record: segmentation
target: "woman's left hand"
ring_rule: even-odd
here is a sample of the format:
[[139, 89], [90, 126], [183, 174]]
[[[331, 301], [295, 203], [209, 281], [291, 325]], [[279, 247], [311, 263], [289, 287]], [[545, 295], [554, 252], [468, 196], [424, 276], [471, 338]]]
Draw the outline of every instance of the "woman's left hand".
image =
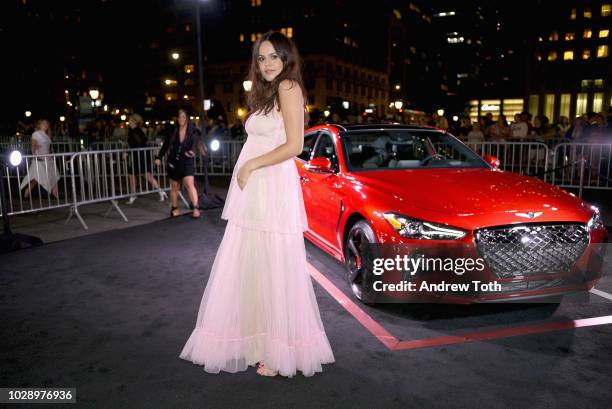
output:
[[245, 186], [252, 171], [251, 161], [247, 161], [239, 170], [237, 176], [237, 181], [239, 186], [241, 190], [243, 190]]

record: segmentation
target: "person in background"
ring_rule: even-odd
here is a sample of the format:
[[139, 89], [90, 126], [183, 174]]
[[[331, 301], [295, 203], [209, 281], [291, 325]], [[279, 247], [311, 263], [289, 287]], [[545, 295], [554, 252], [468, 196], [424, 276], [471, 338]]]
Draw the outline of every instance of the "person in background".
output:
[[555, 129], [549, 125], [549, 118], [543, 115], [539, 115], [534, 118], [534, 122], [532, 130], [532, 137], [539, 139], [546, 138], [551, 138], [555, 136]]
[[495, 141], [504, 141], [510, 134], [510, 129], [507, 123], [505, 115], [500, 114], [497, 121], [492, 125], [486, 129], [486, 136], [488, 140]]
[[483, 132], [482, 131], [479, 123], [474, 123], [472, 127], [472, 130], [467, 134], [467, 138], [468, 142], [480, 142], [484, 141], [485, 137]]
[[447, 130], [449, 126], [448, 119], [447, 121], [446, 117], [440, 115], [436, 112], [432, 114], [432, 125], [440, 129]]
[[576, 117], [572, 126], [568, 130], [565, 135], [565, 138], [571, 140], [575, 141], [579, 141], [583, 140], [586, 136], [586, 131], [588, 126], [586, 120], [584, 116]]
[[[153, 169], [150, 151], [137, 150], [139, 151], [125, 152], [124, 159], [128, 160], [129, 156], [128, 170], [130, 185], [132, 193], [136, 193], [136, 176], [144, 174], [146, 179], [158, 192], [161, 202], [168, 198], [166, 193], [162, 190], [152, 173]], [[147, 139], [142, 128], [143, 120], [139, 114], [135, 113], [129, 116], [128, 133], [128, 149], [139, 149], [148, 148]], [[137, 198], [137, 195], [131, 195], [126, 204], [133, 204]]]
[[569, 118], [565, 116], [560, 116], [558, 122], [556, 126], [556, 131], [557, 135], [563, 136], [567, 133], [571, 126], [570, 123]]
[[[38, 184], [53, 195], [59, 201], [58, 187], [59, 175], [58, 177], [54, 157], [35, 157], [32, 160], [27, 173], [20, 185], [20, 190], [27, 186], [24, 196], [27, 200], [31, 195], [31, 190]], [[51, 138], [48, 134], [50, 126], [49, 122], [45, 118], [36, 122], [36, 130], [32, 135], [31, 139], [32, 143], [32, 155], [36, 156], [41, 155], [49, 155], [51, 152]]]
[[522, 118], [521, 114], [514, 114], [514, 121], [510, 127], [510, 136], [513, 138], [525, 138], [528, 136], [529, 128], [526, 122]]
[[191, 201], [192, 217], [196, 219], [200, 217], [199, 201], [194, 179], [195, 171], [195, 165], [194, 161], [197, 149], [201, 155], [206, 155], [206, 148], [202, 142], [201, 137], [201, 132], [189, 118], [185, 109], [180, 109], [178, 116], [178, 124], [170, 138], [165, 140], [159, 153], [156, 157], [155, 164], [161, 166], [161, 159], [167, 155], [168, 176], [171, 178], [171, 217], [180, 216], [177, 205], [178, 195], [182, 183], [185, 185]]

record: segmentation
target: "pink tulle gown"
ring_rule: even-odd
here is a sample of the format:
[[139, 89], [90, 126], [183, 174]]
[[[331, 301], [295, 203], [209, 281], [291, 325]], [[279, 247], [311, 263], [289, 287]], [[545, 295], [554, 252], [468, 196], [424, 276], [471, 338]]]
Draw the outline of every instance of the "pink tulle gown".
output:
[[238, 187], [236, 174], [245, 161], [268, 152], [287, 141], [281, 112], [274, 109], [266, 115], [258, 112], [250, 116], [245, 125], [248, 137], [235, 166], [222, 216], [228, 222], [203, 295], [195, 327], [180, 354], [181, 358], [203, 366], [205, 371], [211, 373], [243, 371], [260, 361], [264, 361], [266, 367], [290, 378], [300, 370], [306, 377], [322, 371], [322, 364], [334, 362], [334, 357], [322, 323], [310, 276], [306, 268], [306, 255], [303, 233], [308, 228], [297, 169], [293, 159], [252, 171], [244, 190]]

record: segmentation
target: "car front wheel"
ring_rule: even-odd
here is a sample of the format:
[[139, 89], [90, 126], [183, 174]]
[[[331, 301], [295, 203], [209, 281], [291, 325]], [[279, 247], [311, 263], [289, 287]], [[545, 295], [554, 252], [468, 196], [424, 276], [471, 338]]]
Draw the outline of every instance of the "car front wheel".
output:
[[376, 302], [376, 295], [373, 289], [374, 276], [371, 268], [376, 248], [371, 245], [376, 243], [375, 235], [369, 224], [364, 220], [360, 220], [353, 225], [346, 236], [344, 250], [345, 263], [347, 274], [347, 281], [354, 295], [361, 301], [368, 304]]

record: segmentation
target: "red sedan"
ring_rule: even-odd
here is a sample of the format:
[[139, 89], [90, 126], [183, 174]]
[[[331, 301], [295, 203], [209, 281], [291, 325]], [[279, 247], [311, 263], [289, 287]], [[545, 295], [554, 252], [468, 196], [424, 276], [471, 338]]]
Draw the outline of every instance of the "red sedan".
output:
[[[598, 244], [607, 242], [607, 232], [596, 209], [572, 194], [537, 179], [497, 169], [498, 161], [493, 157], [481, 158], [455, 137], [437, 129], [397, 125], [323, 125], [306, 130], [303, 153], [296, 159], [309, 223], [306, 238], [346, 265], [348, 282], [355, 296], [365, 302], [376, 302], [382, 297], [394, 297], [398, 300], [418, 300], [464, 303], [538, 298], [591, 289], [602, 275]], [[426, 257], [463, 254], [483, 261], [484, 268], [465, 275], [449, 273], [441, 269], [412, 271], [408, 274], [400, 269], [380, 277], [373, 268], [372, 253], [392, 255], [394, 249], [412, 256]], [[382, 281], [414, 285], [422, 291], [391, 291]], [[476, 286], [468, 290], [458, 285], [467, 281], [496, 284], [495, 290], [485, 291]], [[423, 282], [445, 285], [429, 292]]]

